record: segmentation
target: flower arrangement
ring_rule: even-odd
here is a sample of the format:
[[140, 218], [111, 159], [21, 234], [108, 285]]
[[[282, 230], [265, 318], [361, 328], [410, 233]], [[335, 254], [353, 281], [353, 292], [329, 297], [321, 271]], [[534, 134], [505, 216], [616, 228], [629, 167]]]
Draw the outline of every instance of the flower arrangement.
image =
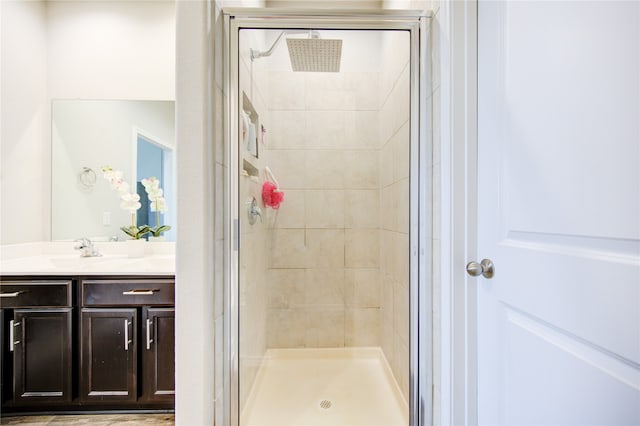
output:
[[142, 180], [141, 182], [145, 189], [151, 202], [150, 209], [156, 213], [156, 225], [153, 227], [149, 227], [149, 232], [155, 237], [160, 237], [162, 233], [171, 229], [170, 225], [160, 225], [159, 214], [161, 213], [165, 213], [167, 209], [166, 201], [163, 195], [163, 191], [159, 186], [159, 180], [155, 177], [150, 177]]
[[131, 227], [124, 226], [120, 228], [123, 232], [135, 240], [139, 239], [143, 236], [151, 231], [150, 227], [147, 225], [136, 226], [136, 211], [141, 207], [140, 196], [134, 192], [130, 192], [130, 185], [123, 179], [121, 171], [112, 169], [110, 166], [102, 166], [101, 170], [105, 179], [110, 183], [112, 189], [114, 189], [118, 192], [121, 201], [120, 206], [123, 209], [130, 212], [132, 217]]

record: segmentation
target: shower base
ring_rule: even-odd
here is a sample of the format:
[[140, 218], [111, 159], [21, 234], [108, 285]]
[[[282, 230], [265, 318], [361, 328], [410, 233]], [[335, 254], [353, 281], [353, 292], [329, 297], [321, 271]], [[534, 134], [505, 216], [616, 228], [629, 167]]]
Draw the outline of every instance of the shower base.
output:
[[380, 348], [330, 348], [326, 349], [271, 349], [267, 351], [241, 416], [240, 426], [408, 426], [408, 407], [404, 399]]

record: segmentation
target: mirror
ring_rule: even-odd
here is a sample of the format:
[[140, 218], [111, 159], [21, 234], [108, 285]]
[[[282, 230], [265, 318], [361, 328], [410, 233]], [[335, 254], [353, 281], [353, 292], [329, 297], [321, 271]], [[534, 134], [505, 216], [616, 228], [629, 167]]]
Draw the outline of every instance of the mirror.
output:
[[[52, 240], [74, 240], [84, 236], [99, 241], [106, 241], [117, 237], [118, 241], [128, 238], [119, 228], [132, 225], [131, 213], [121, 208], [119, 194], [102, 175], [101, 167], [110, 166], [115, 170], [122, 171], [122, 177], [130, 186], [130, 192], [138, 192], [142, 206], [136, 213], [137, 226], [145, 225], [156, 226], [156, 215], [160, 223], [172, 226], [171, 230], [162, 234], [167, 241], [175, 241], [175, 214], [177, 201], [175, 194], [175, 156], [174, 101], [88, 100], [53, 100], [52, 105]], [[161, 215], [152, 210], [141, 180], [153, 176], [160, 180], [168, 209]]]

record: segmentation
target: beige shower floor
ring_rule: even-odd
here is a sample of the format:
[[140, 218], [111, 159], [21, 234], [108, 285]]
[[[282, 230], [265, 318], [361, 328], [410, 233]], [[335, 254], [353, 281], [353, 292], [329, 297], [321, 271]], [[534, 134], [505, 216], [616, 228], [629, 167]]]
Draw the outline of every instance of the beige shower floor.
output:
[[328, 349], [267, 349], [264, 361], [258, 373], [253, 387], [241, 416], [241, 426], [408, 426], [408, 409], [380, 348], [332, 348]]

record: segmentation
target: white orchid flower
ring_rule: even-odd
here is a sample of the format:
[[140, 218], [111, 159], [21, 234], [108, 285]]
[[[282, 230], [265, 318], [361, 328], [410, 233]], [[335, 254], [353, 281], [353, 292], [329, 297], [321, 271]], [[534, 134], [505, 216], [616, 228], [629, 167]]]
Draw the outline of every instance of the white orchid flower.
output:
[[147, 192], [149, 200], [154, 201], [157, 199], [162, 197], [163, 195], [163, 190], [159, 188], [151, 188], [153, 189], [148, 189]]
[[121, 200], [120, 207], [125, 210], [126, 210], [133, 214], [141, 207], [141, 203], [139, 202], [140, 198], [138, 194], [130, 193], [126, 193], [121, 195]]
[[158, 189], [160, 184], [159, 180], [155, 177], [149, 177], [151, 178], [146, 178], [141, 181], [142, 184], [148, 192], [152, 190]]
[[157, 198], [151, 203], [151, 211], [155, 211], [163, 213], [167, 211], [167, 209], [166, 200], [161, 196]]

